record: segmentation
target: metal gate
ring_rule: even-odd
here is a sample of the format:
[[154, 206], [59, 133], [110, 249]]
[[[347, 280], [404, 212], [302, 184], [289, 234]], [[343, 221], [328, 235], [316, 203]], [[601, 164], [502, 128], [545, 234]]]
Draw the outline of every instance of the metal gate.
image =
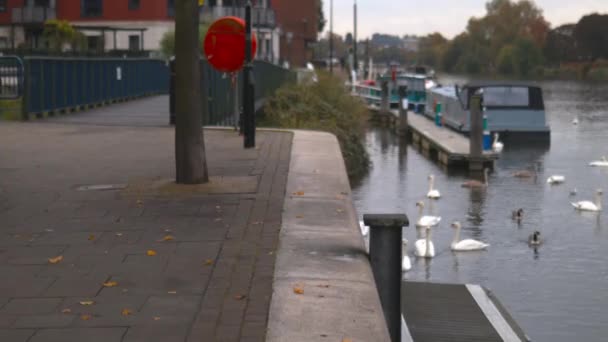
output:
[[19, 57], [13, 56], [2, 56], [0, 59], [0, 100], [9, 99], [17, 99], [23, 95], [24, 71], [24, 66], [22, 61]]

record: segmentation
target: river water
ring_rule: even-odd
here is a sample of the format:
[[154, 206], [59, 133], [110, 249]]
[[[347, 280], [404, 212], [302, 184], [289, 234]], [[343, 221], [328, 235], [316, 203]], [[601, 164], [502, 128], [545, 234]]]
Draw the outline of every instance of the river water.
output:
[[[489, 178], [489, 187], [485, 190], [472, 191], [459, 186], [467, 177], [466, 173], [446, 173], [438, 166], [424, 157], [393, 134], [381, 128], [370, 128], [366, 134], [366, 143], [373, 165], [369, 175], [353, 185], [354, 202], [359, 213], [406, 213], [413, 223], [417, 217], [415, 202], [424, 199], [429, 210], [428, 201], [425, 197], [428, 190], [427, 175], [435, 174], [435, 184], [444, 196], [429, 208], [444, 220], [432, 232], [437, 256], [429, 260], [414, 258], [413, 243], [417, 238], [414, 227], [404, 229], [404, 236], [409, 240], [408, 253], [412, 259], [412, 270], [404, 274], [404, 279], [445, 283], [471, 283], [485, 286], [494, 292], [533, 341], [553, 342], [570, 341], [600, 342], [608, 341], [608, 214], [577, 213], [570, 204], [571, 200], [594, 200], [595, 189], [602, 188], [606, 191], [604, 198], [608, 200], [608, 168], [591, 168], [588, 163], [608, 154], [608, 84], [594, 84], [570, 82], [543, 82], [543, 87], [548, 120], [552, 130], [551, 147], [534, 146], [511, 148], [507, 145]], [[487, 251], [453, 253], [449, 247], [454, 233], [449, 224], [455, 220], [462, 222], [461, 238], [477, 239], [492, 244]], [[512, 176], [512, 171], [532, 168], [536, 162], [539, 167], [538, 179], [517, 179]], [[535, 230], [539, 230], [545, 242], [536, 250], [528, 247], [527, 238]], [[546, 178], [554, 174], [566, 175], [566, 184], [553, 186], [546, 184]], [[510, 218], [512, 210], [522, 207], [526, 212], [520, 226]], [[581, 123], [577, 127], [570, 122], [576, 115]], [[575, 188], [578, 194], [572, 197], [569, 192]], [[454, 80], [441, 80], [447, 84]]]

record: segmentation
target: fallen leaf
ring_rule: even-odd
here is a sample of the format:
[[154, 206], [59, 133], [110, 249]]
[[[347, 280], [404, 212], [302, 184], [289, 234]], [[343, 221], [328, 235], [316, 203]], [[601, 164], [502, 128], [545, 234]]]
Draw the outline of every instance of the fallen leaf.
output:
[[299, 219], [303, 218], [305, 216], [299, 215], [297, 215], [296, 218]]
[[161, 240], [162, 242], [171, 241], [175, 239], [174, 236], [170, 235], [168, 235], [164, 236]]
[[136, 205], [141, 206], [143, 205], [143, 201], [138, 199], [136, 202]]
[[205, 265], [208, 266], [213, 265], [213, 261], [212, 259], [208, 259], [206, 260], [205, 261]]
[[125, 308], [121, 311], [121, 315], [126, 316], [128, 316], [132, 314], [132, 311], [126, 308]]
[[160, 320], [162, 318], [158, 317], [153, 317], [153, 320], [156, 321]]
[[222, 221], [222, 218], [217, 218], [213, 221], [215, 222], [219, 222]]
[[61, 313], [67, 314], [72, 312], [71, 309], [67, 308], [62, 310], [61, 309]]
[[123, 236], [123, 233], [117, 233], [115, 234], [118, 238], [119, 237]]
[[177, 291], [173, 290], [171, 290], [166, 293], [170, 294], [177, 294]]
[[49, 258], [48, 261], [51, 264], [56, 264], [62, 261], [63, 260], [63, 256], [59, 255], [61, 256], [58, 256], [53, 258]]
[[299, 196], [303, 196], [305, 193], [302, 191], [296, 191], [298, 192], [294, 192], [293, 195]]
[[91, 241], [95, 240], [95, 235], [91, 234], [90, 236], [89, 234], [88, 240]]
[[88, 314], [84, 314], [80, 316], [81, 320], [87, 321], [91, 319], [92, 317], [92, 316]]
[[221, 206], [216, 206], [215, 208], [219, 210], [220, 208], [221, 210]]
[[96, 302], [92, 301], [80, 301], [79, 303], [84, 306], [89, 306], [94, 304]]
[[114, 281], [107, 281], [109, 282], [104, 282], [103, 285], [105, 287], [114, 287], [118, 285], [118, 282]]
[[241, 294], [238, 294], [233, 297], [236, 300], [242, 300], [246, 298], [246, 296]]
[[294, 293], [299, 295], [304, 294], [304, 290], [303, 288], [299, 286], [295, 286], [293, 289]]
[[354, 342], [349, 338], [345, 338], [341, 341], [344, 342]]
[[146, 254], [149, 256], [156, 256], [157, 254], [158, 253], [154, 250], [147, 250]]
[[341, 213], [345, 211], [342, 209], [336, 209], [336, 212]]

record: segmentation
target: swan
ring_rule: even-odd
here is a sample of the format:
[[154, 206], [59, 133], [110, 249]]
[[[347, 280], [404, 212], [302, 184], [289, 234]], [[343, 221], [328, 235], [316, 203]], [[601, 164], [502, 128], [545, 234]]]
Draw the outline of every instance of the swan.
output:
[[491, 245], [479, 241], [471, 239], [460, 240], [460, 236], [461, 226], [460, 222], [456, 221], [451, 225], [455, 230], [454, 238], [451, 244], [451, 249], [454, 251], [474, 251], [481, 250], [485, 249]]
[[552, 175], [547, 179], [547, 183], [550, 184], [560, 184], [565, 182], [565, 176], [561, 175]]
[[435, 226], [439, 224], [441, 220], [441, 217], [436, 216], [432, 216], [424, 215], [423, 217], [424, 202], [420, 201], [416, 203], [416, 205], [419, 210], [419, 218], [416, 223], [417, 228], [418, 227], [431, 227]]
[[359, 221], [359, 225], [361, 232], [362, 236], [366, 237], [369, 233], [369, 227], [365, 225], [363, 221]]
[[608, 165], [608, 159], [604, 156], [600, 159], [602, 160], [593, 161], [589, 163], [589, 166], [596, 167], [607, 167]]
[[405, 272], [409, 271], [411, 268], [411, 262], [409, 257], [407, 254], [407, 243], [408, 243], [407, 239], [403, 239], [402, 241], [403, 245], [402, 268], [402, 271]]
[[600, 189], [599, 188], [596, 192], [595, 202], [587, 201], [581, 201], [573, 203], [571, 203], [575, 209], [582, 211], [585, 211], [598, 212], [602, 210], [601, 201], [601, 197], [603, 193], [604, 192]]
[[426, 235], [424, 239], [420, 239], [415, 242], [415, 254], [419, 257], [430, 258], [434, 257], [435, 253], [434, 246], [431, 240], [431, 227], [425, 227], [426, 231]]
[[512, 219], [514, 220], [521, 221], [523, 218], [524, 212], [523, 208], [519, 208], [519, 209], [513, 211], [512, 214]]
[[574, 117], [572, 121], [573, 126], [574, 125], [578, 125], [579, 123], [578, 117]]
[[540, 237], [540, 233], [539, 231], [535, 231], [534, 233], [530, 235], [528, 241], [529, 245], [533, 246], [537, 246], [541, 244], [542, 242], [541, 238]]
[[460, 186], [467, 188], [483, 188], [488, 186], [488, 170], [489, 172], [488, 168], [484, 169], [484, 179], [483, 183], [477, 180], [470, 180], [465, 182]]
[[538, 167], [535, 163], [533, 170], [524, 170], [516, 171], [512, 173], [513, 177], [520, 178], [529, 178], [536, 177], [537, 175]]
[[439, 199], [441, 196], [439, 191], [435, 189], [434, 188], [434, 175], [430, 174], [428, 177], [429, 183], [429, 190], [427, 194], [427, 197], [433, 199]]
[[492, 146], [492, 150], [497, 153], [501, 153], [504, 147], [504, 145], [503, 143], [499, 141], [499, 135], [498, 133], [494, 133], [494, 140]]

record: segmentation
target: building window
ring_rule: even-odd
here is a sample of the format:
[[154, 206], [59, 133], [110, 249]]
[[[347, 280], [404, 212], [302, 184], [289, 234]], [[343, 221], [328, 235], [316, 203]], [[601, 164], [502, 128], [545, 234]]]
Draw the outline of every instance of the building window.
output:
[[0, 0], [0, 12], [6, 12], [7, 10], [7, 0]]
[[50, 5], [49, 0], [35, 0], [34, 3], [35, 6], [37, 7], [41, 7], [48, 8]]
[[103, 38], [100, 36], [87, 36], [87, 46], [88, 50], [92, 52], [96, 52], [103, 51], [103, 43], [104, 45]]
[[81, 13], [82, 17], [98, 17], [102, 16], [103, 12], [103, 0], [81, 0]]
[[140, 50], [140, 36], [138, 35], [129, 35], [129, 50], [133, 51], [137, 51]]
[[128, 0], [129, 6], [129, 10], [138, 10], [140, 6], [140, 1], [138, 0]]
[[174, 17], [175, 15], [175, 13], [174, 0], [167, 0], [167, 12], [169, 17]]

